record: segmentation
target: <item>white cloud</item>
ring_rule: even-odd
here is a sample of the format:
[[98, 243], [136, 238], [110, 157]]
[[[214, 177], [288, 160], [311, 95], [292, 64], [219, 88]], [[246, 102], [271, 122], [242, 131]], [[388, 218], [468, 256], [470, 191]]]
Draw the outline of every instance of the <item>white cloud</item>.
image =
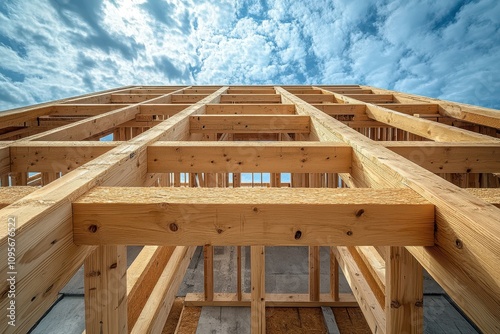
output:
[[[425, 2], [344, 0], [306, 2], [295, 0], [244, 1], [144, 0], [103, 1], [93, 0], [93, 8], [78, 2], [55, 0], [20, 2], [5, 0], [0, 16], [0, 109], [129, 84], [304, 83], [360, 83], [479, 104], [500, 107], [500, 98], [495, 95], [499, 88], [500, 38], [500, 2], [493, 0], [480, 0], [462, 5], [454, 1]], [[150, 8], [169, 8], [169, 13], [152, 13]]]

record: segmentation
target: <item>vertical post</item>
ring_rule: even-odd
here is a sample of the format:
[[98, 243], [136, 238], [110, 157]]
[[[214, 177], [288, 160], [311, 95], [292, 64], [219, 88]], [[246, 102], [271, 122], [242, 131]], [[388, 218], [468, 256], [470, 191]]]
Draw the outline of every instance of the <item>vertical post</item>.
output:
[[85, 292], [84, 297], [85, 301], [86, 331], [87, 334], [101, 334], [128, 333], [127, 322], [127, 300], [126, 295], [127, 289], [126, 278], [127, 260], [126, 246], [98, 246], [94, 252], [85, 260], [84, 267], [84, 282]]
[[213, 263], [213, 246], [204, 246], [203, 250], [204, 252], [204, 293], [205, 301], [213, 301], [214, 291], [214, 286]]
[[251, 246], [251, 319], [251, 330], [252, 334], [261, 334], [266, 332], [265, 311], [265, 261], [264, 246]]
[[309, 301], [319, 301], [320, 293], [320, 246], [309, 246]]
[[331, 297], [334, 301], [338, 301], [339, 299], [339, 266], [336, 258], [335, 255], [334, 248], [337, 246], [332, 246], [328, 249], [330, 249], [330, 291]]
[[410, 333], [415, 334], [423, 332], [423, 274], [422, 267], [410, 253], [403, 247], [387, 247], [385, 251], [386, 285], [385, 309], [386, 313], [386, 334], [399, 333]]

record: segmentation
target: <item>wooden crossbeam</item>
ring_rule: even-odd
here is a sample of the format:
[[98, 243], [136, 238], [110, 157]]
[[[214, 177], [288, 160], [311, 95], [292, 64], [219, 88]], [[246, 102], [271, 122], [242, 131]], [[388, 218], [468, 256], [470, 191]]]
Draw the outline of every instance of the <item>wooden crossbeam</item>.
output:
[[[497, 208], [468, 194], [463, 190], [424, 169], [409, 163], [399, 156], [318, 110], [278, 87], [277, 91], [281, 93], [285, 103], [296, 103], [296, 109], [299, 114], [310, 115], [312, 124], [319, 129], [310, 130], [325, 140], [332, 141], [336, 140], [348, 143], [353, 147], [353, 162], [351, 175], [345, 176], [347, 181], [361, 187], [384, 187], [411, 188], [418, 192], [436, 206], [436, 243], [434, 247], [406, 247], [412, 254], [459, 305], [483, 330], [493, 332], [499, 330], [500, 316], [500, 300], [492, 296], [500, 296], [500, 287], [497, 283], [500, 279], [499, 273], [495, 268], [500, 267], [500, 227], [498, 223], [499, 212]], [[481, 138], [484, 142], [494, 140], [490, 137], [477, 137], [467, 134], [454, 136], [449, 132], [451, 139], [477, 141]], [[467, 289], [455, 289], [465, 285]]]
[[[24, 259], [18, 274], [16, 284], [20, 288], [16, 296], [16, 303], [27, 306], [18, 309], [16, 327], [17, 331], [26, 332], [46, 311], [57, 297], [58, 292], [69, 280], [94, 248], [74, 245], [71, 224], [71, 201], [83, 194], [98, 183], [110, 186], [117, 185], [140, 186], [146, 184], [146, 146], [161, 138], [175, 140], [183, 138], [189, 127], [188, 116], [204, 111], [204, 104], [217, 102], [219, 95], [228, 88], [222, 88], [203, 101], [170, 118], [149, 131], [145, 132], [84, 166], [51, 183], [50, 186], [41, 188], [26, 196], [15, 205], [11, 205], [1, 210], [0, 218], [6, 222], [11, 215], [17, 217], [19, 223], [16, 236], [18, 244], [23, 246], [17, 248], [17, 256]], [[0, 251], [6, 254], [7, 236], [5, 229], [0, 234]], [[7, 262], [0, 262], [0, 271], [7, 272]], [[8, 300], [4, 297], [0, 301], [0, 308], [6, 308]], [[0, 332], [6, 331], [7, 322], [0, 322]], [[1, 292], [7, 289], [7, 282], [0, 283]]]
[[206, 108], [206, 114], [295, 114], [295, 109], [294, 105], [286, 104], [209, 104]]
[[98, 142], [88, 141], [66, 142], [38, 141], [34, 142], [21, 142], [10, 146], [11, 168], [11, 172], [68, 172], [105, 153], [122, 143], [123, 142]]
[[436, 173], [496, 173], [500, 172], [500, 143], [495, 144], [467, 143], [450, 143], [428, 142], [401, 142], [379, 142], [392, 151], [430, 171]]
[[[308, 142], [275, 142], [271, 143], [253, 142], [228, 142], [158, 142], [148, 147], [148, 173], [180, 172], [350, 172], [351, 148], [343, 144]], [[210, 154], [206, 154], [209, 149]]]
[[52, 111], [49, 115], [66, 116], [75, 116], [80, 115], [89, 116], [93, 116], [97, 115], [114, 110], [129, 106], [129, 104], [57, 104], [52, 107]]
[[221, 98], [221, 103], [280, 103], [281, 99], [280, 95], [276, 94], [224, 94]]
[[[372, 119], [392, 126], [418, 135], [426, 138], [440, 142], [499, 142], [500, 140], [484, 135], [444, 124], [421, 118], [414, 117], [397, 111], [382, 107], [376, 104], [366, 103], [366, 114]], [[358, 104], [363, 101], [358, 99], [357, 95], [350, 95], [350, 96], [332, 93], [337, 100], [347, 103], [351, 103]]]
[[[332, 298], [330, 294], [320, 294], [319, 301], [311, 301], [308, 294], [285, 294], [265, 293], [265, 303], [267, 307], [319, 307], [323, 306], [336, 307], [358, 307], [359, 305], [351, 293], [340, 293], [337, 299]], [[203, 293], [188, 293], [185, 298], [184, 303], [185, 306], [201, 307], [205, 306], [228, 307], [251, 307], [251, 294], [247, 293], [242, 293], [242, 298], [238, 299], [237, 293], [215, 293], [212, 301], [208, 301], [204, 300]]]
[[144, 104], [140, 106], [140, 114], [147, 115], [159, 115], [172, 116], [185, 109], [191, 105], [189, 104]]
[[398, 92], [382, 89], [367, 86], [363, 86], [367, 89], [371, 89], [375, 92], [380, 93], [391, 93], [398, 100], [402, 99], [412, 103], [428, 103], [437, 104], [439, 107], [439, 113], [443, 115], [469, 122], [495, 128], [500, 130], [500, 114], [497, 110], [460, 103], [436, 99], [417, 95]]
[[342, 245], [433, 245], [434, 208], [410, 190], [333, 189], [304, 189], [274, 188], [270, 189], [220, 188], [215, 189], [179, 188], [170, 189], [154, 188], [97, 188], [73, 203], [74, 240], [76, 244], [181, 245], [327, 245], [335, 244]]
[[190, 133], [256, 133], [309, 133], [309, 117], [293, 115], [229, 115], [200, 115], [189, 118], [191, 122], [190, 129]]

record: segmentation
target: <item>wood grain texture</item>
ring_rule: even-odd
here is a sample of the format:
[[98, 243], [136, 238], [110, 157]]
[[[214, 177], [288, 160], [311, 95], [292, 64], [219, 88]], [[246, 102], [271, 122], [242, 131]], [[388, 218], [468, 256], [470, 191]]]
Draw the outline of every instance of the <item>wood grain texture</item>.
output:
[[97, 188], [73, 203], [74, 240], [76, 244], [181, 245], [255, 245], [260, 243], [266, 245], [328, 245], [334, 243], [340, 245], [433, 245], [434, 208], [410, 190], [330, 189], [326, 188], [302, 189], [273, 188], [267, 189], [230, 188], [202, 189], [180, 188], [176, 189], [154, 188]]

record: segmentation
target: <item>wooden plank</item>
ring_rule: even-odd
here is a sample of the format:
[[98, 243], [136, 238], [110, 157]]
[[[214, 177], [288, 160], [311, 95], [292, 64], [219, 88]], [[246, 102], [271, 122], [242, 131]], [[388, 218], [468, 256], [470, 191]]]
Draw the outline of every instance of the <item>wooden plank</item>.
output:
[[[266, 293], [266, 307], [319, 307], [323, 306], [336, 307], [357, 307], [358, 303], [352, 294], [348, 293], [341, 293], [338, 300], [334, 300], [329, 294], [320, 294], [320, 298], [319, 301], [309, 301], [309, 294], [280, 294]], [[185, 300], [185, 306], [196, 306], [200, 307], [205, 306], [226, 307], [249, 307], [251, 304], [251, 293], [242, 293], [242, 299], [238, 300], [236, 293], [214, 293], [214, 300], [209, 302], [205, 301], [202, 293], [187, 293]]]
[[319, 301], [320, 295], [320, 250], [319, 246], [310, 246], [309, 249], [309, 296], [311, 301]]
[[276, 103], [280, 103], [281, 101], [280, 95], [276, 94], [225, 94], [221, 96], [221, 103]]
[[122, 93], [118, 94], [112, 94], [110, 103], [136, 103], [143, 102], [156, 98], [163, 96], [164, 94], [161, 93], [157, 94], [135, 94], [125, 93]]
[[295, 108], [293, 105], [281, 104], [208, 104], [206, 110], [206, 114], [210, 115], [225, 114], [291, 114], [289, 115], [295, 114]]
[[142, 104], [140, 107], [140, 114], [147, 115], [159, 115], [172, 116], [185, 109], [191, 105], [189, 104]]
[[340, 245], [433, 245], [434, 208], [410, 190], [376, 189], [293, 189], [287, 188], [255, 189], [235, 188], [231, 189], [151, 188], [97, 188], [73, 203], [74, 240], [76, 244], [177, 245], [255, 245], [260, 243], [264, 245], [329, 245], [333, 243]]
[[[148, 147], [148, 173], [183, 172], [269, 172], [277, 173], [286, 172], [350, 172], [351, 162], [351, 148], [346, 145], [335, 143], [297, 142], [275, 142], [271, 143], [253, 142], [158, 142]], [[210, 155], [206, 154], [209, 149]]]
[[405, 99], [415, 103], [430, 103], [439, 105], [439, 110], [440, 114], [476, 124], [480, 124], [486, 126], [498, 129], [500, 128], [500, 114], [498, 110], [465, 104], [416, 95], [380, 89], [366, 86], [367, 89], [371, 89], [375, 92], [386, 93], [390, 93], [394, 95], [396, 99]]
[[467, 143], [447, 143], [425, 142], [381, 142], [385, 147], [407, 159], [434, 173], [496, 173], [500, 172], [500, 143], [495, 144]]
[[266, 320], [265, 279], [265, 261], [264, 246], [250, 246], [251, 260], [251, 334], [266, 333]]
[[34, 191], [38, 189], [38, 187], [22, 186], [18, 186], [14, 187], [0, 187], [0, 209], [5, 207], [16, 201], [21, 199]]
[[436, 206], [436, 243], [434, 247], [408, 247], [408, 249], [434, 278], [477, 325], [485, 331], [494, 332], [500, 330], [500, 300], [492, 296], [500, 296], [500, 287], [497, 283], [500, 279], [500, 274], [495, 268], [500, 267], [500, 226], [498, 225], [499, 209], [473, 196], [426, 170], [415, 165], [409, 165], [407, 161], [390, 151], [294, 97], [277, 88], [286, 103], [295, 103], [298, 114], [310, 115], [312, 124], [319, 129], [312, 130], [326, 140], [336, 140], [348, 143], [353, 147], [353, 169], [351, 175], [347, 175], [345, 180], [359, 186], [411, 188], [418, 192]]
[[250, 86], [252, 87], [244, 88], [229, 88], [227, 92], [227, 94], [274, 94], [276, 93], [273, 87], [266, 88], [262, 88], [254, 86]]
[[97, 115], [129, 106], [129, 104], [59, 104], [53, 106], [50, 115], [65, 116], [93, 116]]
[[107, 142], [85, 141], [66, 142], [38, 141], [34, 142], [22, 142], [10, 145], [11, 167], [11, 172], [68, 172], [83, 165], [88, 162], [109, 151], [123, 142]]
[[199, 115], [190, 118], [190, 133], [209, 133], [211, 132], [224, 133], [309, 133], [309, 118], [304, 116], [288, 115], [222, 115]]
[[[393, 95], [391, 94], [354, 94], [348, 93], [350, 94], [345, 94], [344, 96], [350, 97], [359, 101], [361, 101], [371, 103], [389, 103], [393, 102]], [[335, 94], [333, 95], [337, 94], [339, 93], [333, 93]]]
[[378, 106], [397, 111], [401, 113], [410, 115], [421, 114], [425, 115], [428, 114], [435, 114], [439, 112], [439, 105], [432, 103], [389, 103], [387, 104], [377, 104]]
[[296, 96], [309, 103], [337, 103], [337, 102], [333, 96], [334, 95], [328, 94], [295, 94]]
[[336, 257], [343, 271], [345, 277], [352, 289], [353, 293], [356, 298], [368, 324], [373, 333], [385, 333], [386, 329], [386, 316], [384, 311], [371, 291], [371, 289], [358, 266], [352, 256], [347, 247], [338, 247], [334, 249]]
[[171, 103], [184, 103], [186, 104], [199, 102], [200, 101], [208, 96], [207, 94], [175, 94], [173, 95], [172, 96]]
[[214, 255], [213, 246], [209, 246], [205, 245], [203, 248], [204, 260], [204, 295], [206, 301], [212, 301], [214, 293], [214, 284], [213, 257]]
[[423, 274], [422, 267], [412, 255], [403, 247], [389, 247], [386, 251], [385, 267], [386, 273], [386, 299], [385, 303], [386, 317], [386, 333], [423, 333]]
[[126, 295], [127, 291], [126, 278], [127, 259], [126, 246], [99, 246], [91, 255], [86, 258], [84, 266], [85, 310], [85, 321], [86, 333], [90, 334], [99, 333], [105, 334], [118, 333], [128, 333], [127, 320], [127, 300]]
[[195, 250], [197, 247], [176, 247], [170, 259], [165, 267], [134, 326], [129, 332], [133, 334], [152, 333], [160, 333], [167, 319], [176, 295]]
[[[412, 133], [433, 140], [440, 142], [500, 142], [500, 141], [491, 137], [440, 123], [431, 121], [421, 118], [419, 118], [373, 104], [367, 102], [366, 107], [366, 114], [372, 119]], [[347, 103], [359, 103], [363, 101], [352, 97], [356, 97], [355, 95], [345, 96], [339, 94], [333, 93], [338, 100], [342, 100]]]
[[145, 246], [127, 270], [127, 306], [128, 328], [133, 328], [139, 316], [161, 275], [165, 267], [173, 254], [175, 247]]
[[[17, 216], [18, 222], [16, 238], [19, 246], [16, 250], [18, 258], [23, 258], [23, 262], [18, 264], [17, 285], [19, 289], [15, 302], [25, 306], [17, 310], [16, 332], [27, 332], [36, 321], [45, 313], [57, 296], [58, 292], [69, 280], [82, 264], [84, 259], [95, 247], [76, 246], [73, 242], [71, 202], [83, 194], [98, 183], [111, 186], [118, 185], [141, 186], [146, 182], [146, 146], [161, 138], [175, 140], [184, 137], [189, 125], [188, 115], [196, 114], [203, 111], [203, 104], [197, 104], [160, 124], [153, 129], [140, 135], [129, 142], [118, 147], [89, 163], [25, 197], [21, 200], [1, 210], [1, 220], [6, 222], [9, 216]], [[7, 247], [6, 229], [0, 232], [0, 251], [5, 254]], [[217, 101], [218, 97], [226, 88], [207, 98], [203, 103], [212, 103]], [[13, 328], [8, 328], [6, 322], [0, 322], [0, 332], [13, 332]], [[4, 296], [0, 296], [0, 308], [7, 307], [8, 299]], [[0, 271], [7, 272], [7, 262], [0, 262]], [[0, 282], [0, 291], [7, 289], [7, 281]]]
[[311, 104], [316, 108], [322, 111], [331, 116], [344, 115], [350, 115], [358, 117], [366, 117], [366, 111], [365, 113], [366, 106], [363, 104]]

